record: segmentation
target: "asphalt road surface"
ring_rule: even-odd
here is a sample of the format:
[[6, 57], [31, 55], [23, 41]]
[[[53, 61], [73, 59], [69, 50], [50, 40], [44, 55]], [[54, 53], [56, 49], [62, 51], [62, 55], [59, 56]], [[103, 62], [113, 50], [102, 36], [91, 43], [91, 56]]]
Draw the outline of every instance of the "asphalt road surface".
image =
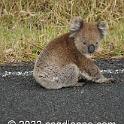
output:
[[[116, 80], [116, 82], [112, 84], [94, 84], [89, 82], [83, 87], [65, 88], [58, 90], [47, 90], [43, 88], [38, 84], [36, 82], [32, 76], [33, 63], [13, 65], [0, 66], [0, 124], [39, 124], [43, 124], [47, 122], [47, 124], [54, 124], [60, 122], [57, 124], [76, 124], [78, 121], [78, 124], [82, 123], [83, 124], [124, 124], [124, 59], [119, 60], [106, 60], [98, 61], [97, 63], [100, 67], [104, 74], [108, 77], [114, 77]], [[10, 120], [14, 120], [10, 122]]]

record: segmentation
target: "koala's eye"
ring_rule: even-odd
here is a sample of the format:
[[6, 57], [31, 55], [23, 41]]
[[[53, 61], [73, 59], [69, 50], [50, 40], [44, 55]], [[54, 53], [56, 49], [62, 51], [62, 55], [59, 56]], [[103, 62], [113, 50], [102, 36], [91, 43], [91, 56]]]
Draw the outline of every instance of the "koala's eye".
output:
[[86, 42], [83, 42], [84, 45], [86, 45]]
[[98, 44], [98, 42], [95, 43]]

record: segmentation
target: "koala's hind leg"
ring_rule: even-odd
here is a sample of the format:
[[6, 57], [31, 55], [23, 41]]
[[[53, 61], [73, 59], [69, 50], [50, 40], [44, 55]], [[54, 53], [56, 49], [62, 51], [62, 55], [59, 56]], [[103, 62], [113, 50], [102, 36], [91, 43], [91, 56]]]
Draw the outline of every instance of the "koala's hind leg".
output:
[[80, 77], [80, 72], [78, 67], [76, 67], [78, 66], [74, 64], [70, 64], [66, 66], [60, 71], [59, 75], [60, 79], [59, 77], [60, 80], [59, 80], [62, 84], [63, 87], [67, 87], [78, 86], [82, 86], [85, 84], [83, 83], [79, 83], [78, 81]]
[[51, 66], [47, 67], [36, 75], [36, 73], [34, 73], [34, 76], [38, 83], [39, 83], [44, 87], [47, 89], [59, 89], [63, 87], [77, 86], [81, 86], [84, 84], [82, 83], [83, 84], [79, 83], [78, 84], [79, 70], [77, 66], [73, 64], [70, 64], [66, 66], [65, 67], [60, 69], [60, 68], [53, 66], [52, 68]]

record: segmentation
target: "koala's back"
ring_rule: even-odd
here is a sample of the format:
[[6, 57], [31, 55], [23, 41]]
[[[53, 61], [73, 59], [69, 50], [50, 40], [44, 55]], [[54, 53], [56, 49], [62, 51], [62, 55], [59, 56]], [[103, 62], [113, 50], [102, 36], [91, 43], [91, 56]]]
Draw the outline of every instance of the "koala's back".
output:
[[48, 66], [52, 64], [56, 65], [60, 67], [64, 66], [71, 63], [75, 63], [76, 64], [79, 58], [79, 56], [81, 56], [79, 52], [76, 48], [72, 38], [69, 38], [69, 33], [67, 33], [55, 39], [48, 44], [44, 49], [45, 50], [42, 50], [36, 61], [36, 65], [34, 65], [41, 68], [47, 66]]

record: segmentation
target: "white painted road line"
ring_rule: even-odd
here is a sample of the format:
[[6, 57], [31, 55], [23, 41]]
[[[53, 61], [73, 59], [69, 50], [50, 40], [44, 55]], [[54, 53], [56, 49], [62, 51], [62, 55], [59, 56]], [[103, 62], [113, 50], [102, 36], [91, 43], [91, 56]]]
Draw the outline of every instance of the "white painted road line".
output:
[[101, 70], [102, 73], [113, 74], [120, 74], [124, 73], [124, 69], [120, 69], [112, 70], [114, 69], [110, 69], [106, 70]]
[[0, 76], [4, 77], [11, 76], [31, 76], [33, 73], [33, 71], [23, 71], [25, 72], [17, 71], [12, 72], [8, 71], [3, 72], [5, 73], [0, 73]]
[[[33, 73], [33, 71], [23, 71], [25, 72], [19, 71], [12, 71], [14, 72], [8, 71], [4, 71], [6, 72], [0, 73], [1, 78], [2, 77], [13, 76], [31, 76]], [[109, 74], [120, 74], [124, 73], [124, 69], [120, 69], [112, 70], [114, 69], [110, 69], [106, 70], [101, 70], [102, 73]]]

